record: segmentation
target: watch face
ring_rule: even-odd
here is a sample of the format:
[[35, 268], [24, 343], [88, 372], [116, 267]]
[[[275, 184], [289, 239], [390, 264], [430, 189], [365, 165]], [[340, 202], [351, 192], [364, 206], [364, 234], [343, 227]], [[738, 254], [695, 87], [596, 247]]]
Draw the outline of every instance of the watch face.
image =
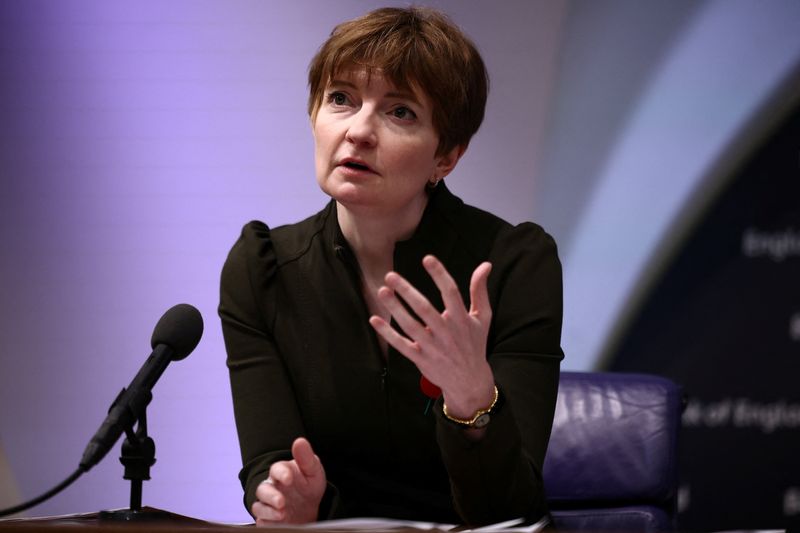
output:
[[478, 417], [472, 425], [473, 428], [477, 428], [479, 429], [485, 427], [490, 421], [490, 417], [489, 413], [484, 413]]

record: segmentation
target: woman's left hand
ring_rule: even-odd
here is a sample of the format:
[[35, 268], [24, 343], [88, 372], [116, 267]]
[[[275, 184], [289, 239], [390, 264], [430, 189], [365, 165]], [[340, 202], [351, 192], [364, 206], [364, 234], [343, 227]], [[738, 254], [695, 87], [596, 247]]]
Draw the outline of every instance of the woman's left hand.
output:
[[[385, 277], [385, 285], [378, 290], [378, 298], [391, 314], [405, 335], [397, 331], [383, 318], [376, 316], [370, 317], [370, 324], [389, 344], [414, 363], [427, 379], [441, 388], [449, 414], [461, 418], [470, 418], [479, 409], [485, 408], [492, 400], [494, 393], [494, 378], [486, 357], [486, 346], [492, 313], [487, 286], [491, 263], [481, 263], [473, 272], [470, 283], [470, 308], [466, 308], [457, 285], [442, 263], [431, 254], [423, 258], [423, 265], [440, 291], [444, 305], [444, 311], [440, 313], [418, 290], [396, 272], [389, 272]], [[419, 318], [415, 318], [401, 303], [397, 296], [401, 297]]]

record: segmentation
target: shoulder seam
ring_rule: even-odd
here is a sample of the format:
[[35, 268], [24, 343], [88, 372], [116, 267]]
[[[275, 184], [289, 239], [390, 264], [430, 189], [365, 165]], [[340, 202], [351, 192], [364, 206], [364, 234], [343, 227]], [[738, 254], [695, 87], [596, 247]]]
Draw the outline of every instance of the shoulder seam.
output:
[[[328, 218], [330, 214], [330, 209], [325, 209], [321, 217], [321, 222], [317, 228], [313, 231], [300, 249], [290, 252], [285, 258], [281, 258], [276, 255], [276, 266], [280, 268], [287, 264], [297, 261], [309, 251], [314, 241], [324, 229]], [[289, 226], [280, 226], [274, 230], [278, 230]]]

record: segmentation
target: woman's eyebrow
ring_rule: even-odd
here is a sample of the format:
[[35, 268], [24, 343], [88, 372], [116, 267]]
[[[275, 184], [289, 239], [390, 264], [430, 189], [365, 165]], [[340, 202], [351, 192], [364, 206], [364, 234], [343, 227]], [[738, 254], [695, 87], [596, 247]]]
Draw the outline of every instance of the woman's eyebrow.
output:
[[353, 89], [357, 89], [357, 87], [354, 83], [344, 80], [333, 79], [328, 83], [328, 87], [336, 87], [345, 86]]
[[416, 97], [414, 93], [410, 92], [396, 91], [390, 91], [385, 94], [385, 97], [394, 98], [398, 98], [407, 100], [417, 105], [422, 105], [418, 98]]
[[[384, 97], [405, 99], [417, 105], [422, 105], [421, 103], [414, 93], [410, 91], [404, 91], [395, 90], [387, 92]], [[328, 83], [328, 87], [348, 87], [357, 90], [358, 86], [352, 82], [341, 79], [333, 79]]]

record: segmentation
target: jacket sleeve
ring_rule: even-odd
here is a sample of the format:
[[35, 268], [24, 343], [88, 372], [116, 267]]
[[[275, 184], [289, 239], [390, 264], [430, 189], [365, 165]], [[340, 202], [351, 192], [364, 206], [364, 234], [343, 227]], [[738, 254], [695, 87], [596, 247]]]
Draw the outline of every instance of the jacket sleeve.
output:
[[269, 229], [263, 223], [252, 222], [245, 226], [239, 239], [230, 252], [222, 270], [219, 311], [227, 356], [235, 418], [243, 466], [239, 475], [243, 488], [246, 509], [250, 512], [258, 484], [268, 477], [269, 468], [274, 462], [291, 458], [291, 445], [294, 439], [305, 433], [289, 375], [271, 334], [274, 314], [274, 288], [278, 269]]
[[493, 317], [486, 354], [498, 385], [505, 398], [504, 404], [492, 418], [481, 441], [470, 441], [463, 434], [463, 430], [446, 420], [442, 413], [442, 399], [437, 403], [437, 438], [450, 479], [455, 508], [466, 524], [477, 525], [522, 517], [534, 522], [547, 513], [541, 470], [551, 430], [557, 392], [560, 362], [563, 356], [560, 344], [562, 316], [562, 286], [561, 269], [554, 240], [538, 226], [528, 223], [501, 231], [489, 256], [494, 268], [488, 283]]

